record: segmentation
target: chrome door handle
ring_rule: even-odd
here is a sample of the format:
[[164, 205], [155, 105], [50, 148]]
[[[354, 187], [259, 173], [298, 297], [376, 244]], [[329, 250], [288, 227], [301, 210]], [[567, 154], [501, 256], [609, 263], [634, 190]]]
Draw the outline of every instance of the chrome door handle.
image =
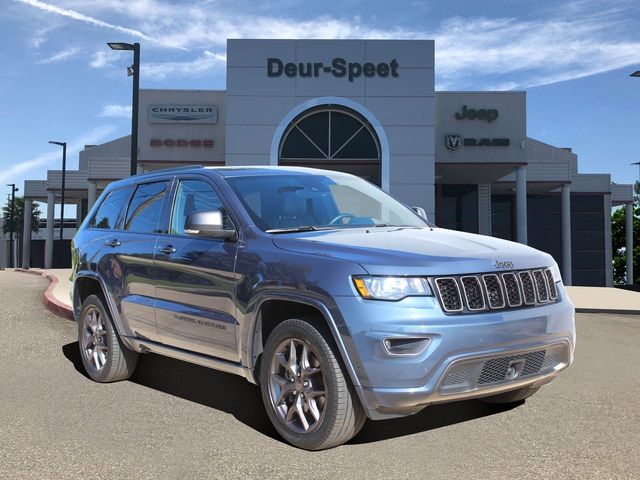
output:
[[116, 239], [115, 239], [105, 242], [105, 245], [111, 247], [117, 247], [121, 245], [121, 242]]
[[157, 249], [159, 250], [158, 251], [167, 255], [169, 255], [175, 253], [177, 250], [173, 246], [169, 245]]

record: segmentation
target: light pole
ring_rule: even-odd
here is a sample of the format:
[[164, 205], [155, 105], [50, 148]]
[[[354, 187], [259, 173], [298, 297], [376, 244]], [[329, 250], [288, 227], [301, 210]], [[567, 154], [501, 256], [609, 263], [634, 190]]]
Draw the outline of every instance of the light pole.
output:
[[15, 225], [15, 192], [20, 190], [13, 184], [8, 184], [6, 185], [12, 187], [11, 199], [10, 220], [10, 240], [9, 263], [9, 267], [13, 269], [14, 263], [14, 236], [13, 236]]
[[138, 114], [139, 92], [139, 78], [140, 56], [140, 43], [110, 42], [106, 44], [113, 50], [133, 50], [133, 65], [127, 68], [127, 72], [128, 76], [133, 76], [132, 111], [131, 143], [130, 176], [136, 175], [137, 171], [138, 132]]
[[66, 165], [66, 152], [67, 142], [50, 141], [47, 143], [62, 146], [63, 150], [62, 174], [61, 193], [61, 203], [60, 226], [60, 240], [64, 239], [63, 238], [64, 220], [65, 192]]

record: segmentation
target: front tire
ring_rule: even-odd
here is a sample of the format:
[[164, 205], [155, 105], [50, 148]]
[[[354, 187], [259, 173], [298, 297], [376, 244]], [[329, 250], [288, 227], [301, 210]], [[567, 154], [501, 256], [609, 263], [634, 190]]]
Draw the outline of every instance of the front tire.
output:
[[93, 380], [101, 383], [112, 382], [127, 379], [133, 374], [138, 360], [138, 353], [127, 348], [123, 343], [115, 330], [110, 316], [101, 299], [95, 295], [90, 295], [84, 301], [81, 307], [81, 311], [78, 321], [78, 340], [81, 358], [86, 372]]
[[308, 450], [322, 450], [343, 444], [357, 434], [366, 420], [366, 416], [352, 385], [336, 356], [332, 339], [322, 334], [323, 328], [312, 319], [289, 319], [278, 325], [270, 334], [264, 348], [260, 379], [263, 401], [269, 418], [281, 436], [294, 446]]

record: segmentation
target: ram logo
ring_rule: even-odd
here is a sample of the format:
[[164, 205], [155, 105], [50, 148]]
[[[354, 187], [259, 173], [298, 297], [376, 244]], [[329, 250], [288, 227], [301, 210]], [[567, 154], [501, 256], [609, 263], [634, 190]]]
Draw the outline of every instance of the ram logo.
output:
[[459, 148], [463, 145], [463, 139], [461, 135], [453, 134], [446, 134], [445, 137], [445, 144], [447, 148], [451, 150], [455, 150]]

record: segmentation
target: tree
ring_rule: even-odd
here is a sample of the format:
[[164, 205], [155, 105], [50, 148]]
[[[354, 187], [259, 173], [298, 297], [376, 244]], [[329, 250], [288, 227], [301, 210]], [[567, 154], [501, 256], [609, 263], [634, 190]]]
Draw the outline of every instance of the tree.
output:
[[[626, 212], [626, 208], [618, 208], [612, 215], [611, 226], [612, 230], [613, 270], [614, 283], [621, 284], [626, 283]], [[640, 284], [640, 182], [636, 182], [635, 186], [633, 230], [633, 260], [634, 284]]]
[[[22, 235], [24, 223], [24, 197], [15, 197], [15, 211], [12, 219], [11, 205], [11, 201], [9, 198], [6, 204], [3, 208], [3, 216], [4, 220], [3, 227], [3, 234], [15, 233], [13, 237], [22, 238]], [[31, 207], [31, 231], [37, 233], [39, 230], [39, 224], [40, 212], [38, 204], [36, 202], [32, 202]]]

